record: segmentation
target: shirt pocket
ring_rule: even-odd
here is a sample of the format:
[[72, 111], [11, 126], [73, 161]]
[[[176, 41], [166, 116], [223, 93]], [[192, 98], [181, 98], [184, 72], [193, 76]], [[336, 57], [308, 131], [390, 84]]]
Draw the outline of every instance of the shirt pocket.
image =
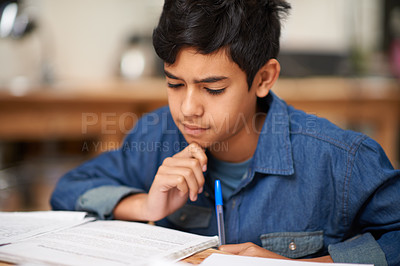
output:
[[167, 217], [169, 221], [178, 226], [185, 229], [202, 228], [207, 228], [209, 225], [213, 210], [209, 208], [187, 204], [172, 214]]
[[260, 236], [263, 248], [271, 251], [283, 256], [294, 259], [304, 257], [315, 253], [322, 249], [323, 245], [323, 231], [316, 231], [312, 232], [280, 232], [276, 233], [264, 234]]

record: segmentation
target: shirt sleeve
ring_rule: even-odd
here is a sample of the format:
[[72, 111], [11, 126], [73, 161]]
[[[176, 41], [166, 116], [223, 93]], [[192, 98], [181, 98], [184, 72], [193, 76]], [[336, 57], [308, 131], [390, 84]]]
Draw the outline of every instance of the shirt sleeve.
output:
[[94, 215], [98, 218], [104, 220], [108, 220], [113, 219], [113, 211], [117, 204], [125, 197], [134, 194], [144, 192], [143, 190], [133, 188], [124, 186], [103, 186], [89, 190], [81, 196], [79, 198], [76, 205], [76, 211], [85, 211], [90, 213]]
[[368, 137], [361, 144], [354, 154], [353, 158], [348, 160], [353, 162], [346, 166], [350, 174], [345, 179], [343, 206], [342, 205], [344, 223], [346, 227], [351, 227], [356, 236], [340, 243], [329, 245], [328, 250], [334, 262], [359, 263], [368, 263], [377, 265], [400, 265], [400, 192], [400, 170], [394, 170], [391, 164], [380, 145]]
[[365, 234], [357, 236], [344, 242], [339, 243], [328, 246], [328, 251], [330, 255], [335, 263], [358, 263], [373, 264], [376, 266], [387, 266], [386, 256], [377, 242], [370, 233], [365, 233]]

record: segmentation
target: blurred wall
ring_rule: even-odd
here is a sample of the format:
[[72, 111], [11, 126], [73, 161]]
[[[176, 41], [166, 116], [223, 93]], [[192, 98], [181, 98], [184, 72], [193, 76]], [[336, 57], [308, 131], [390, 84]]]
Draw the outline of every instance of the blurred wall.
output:
[[[162, 0], [46, 0], [25, 0], [24, 4], [25, 10], [38, 20], [38, 30], [30, 37], [25, 40], [0, 40], [0, 55], [2, 59], [0, 63], [0, 72], [8, 70], [15, 60], [29, 59], [25, 62], [32, 62], [29, 67], [34, 71], [32, 66], [40, 59], [24, 56], [18, 47], [29, 47], [34, 52], [41, 53], [52, 67], [56, 79], [63, 80], [67, 79], [90, 80], [108, 79], [114, 76], [118, 66], [119, 55], [128, 37], [133, 34], [151, 34], [152, 30], [158, 19], [163, 4]], [[25, 67], [18, 65], [15, 69]], [[12, 50], [16, 51], [13, 55]]]
[[383, 0], [300, 0], [302, 1], [288, 0], [292, 6], [291, 13], [283, 26], [282, 37], [282, 50], [307, 51], [320, 51], [345, 53], [353, 46], [358, 46], [362, 49], [371, 51], [379, 48], [382, 36], [382, 32]]
[[31, 0], [39, 3], [42, 15], [41, 22], [48, 26], [54, 45], [54, 65], [59, 79], [108, 79], [114, 75], [118, 64], [119, 53], [129, 35], [136, 33], [145, 33], [150, 34], [157, 21], [163, 1], [159, 0], [76, 0]]
[[[20, 41], [0, 39], [0, 86], [13, 83], [12, 79], [21, 82], [14, 77], [27, 76], [26, 82], [34, 81], [40, 79], [44, 71], [49, 71], [57, 81], [70, 80], [100, 81], [115, 78], [121, 53], [128, 37], [133, 34], [144, 34], [151, 35], [152, 30], [156, 24], [164, 1], [159, 0], [24, 0], [24, 4], [28, 13], [37, 18], [39, 26], [37, 31], [30, 37]], [[382, 13], [383, 0], [289, 0], [293, 8], [287, 20], [283, 25], [282, 40], [282, 51], [309, 52], [322, 52], [343, 54], [347, 55], [351, 49], [356, 48], [368, 53], [378, 50], [382, 36]]]

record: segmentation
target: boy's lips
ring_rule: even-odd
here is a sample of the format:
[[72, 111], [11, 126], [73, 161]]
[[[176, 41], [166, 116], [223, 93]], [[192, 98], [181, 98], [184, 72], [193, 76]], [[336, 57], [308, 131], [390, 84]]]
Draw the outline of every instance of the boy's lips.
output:
[[204, 127], [196, 125], [186, 123], [182, 123], [182, 124], [184, 128], [184, 132], [189, 135], [199, 135], [203, 133], [210, 128], [208, 127]]

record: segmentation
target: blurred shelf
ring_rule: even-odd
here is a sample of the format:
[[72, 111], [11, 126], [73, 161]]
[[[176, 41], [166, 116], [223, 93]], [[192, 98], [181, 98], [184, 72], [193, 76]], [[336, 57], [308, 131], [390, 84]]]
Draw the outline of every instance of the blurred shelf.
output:
[[7, 141], [15, 141], [57, 139], [97, 139], [103, 142], [119, 142], [128, 131], [132, 128], [138, 117], [157, 108], [167, 104], [167, 99], [164, 80], [155, 79], [153, 80], [143, 80], [135, 82], [127, 82], [117, 81], [97, 83], [63, 83], [50, 87], [33, 88], [23, 93], [10, 89], [0, 89], [0, 123], [4, 126], [0, 127], [0, 140]]
[[44, 103], [69, 103], [73, 102], [77, 104], [82, 103], [121, 103], [136, 104], [159, 101], [165, 103], [166, 97], [166, 90], [164, 90], [167, 82], [163, 79], [160, 78], [156, 79], [145, 79], [129, 82], [127, 81], [117, 80], [102, 82], [88, 82], [66, 81], [57, 83], [51, 86], [37, 86], [30, 88], [0, 88], [0, 101], [20, 103], [25, 102], [33, 103], [37, 102]]

